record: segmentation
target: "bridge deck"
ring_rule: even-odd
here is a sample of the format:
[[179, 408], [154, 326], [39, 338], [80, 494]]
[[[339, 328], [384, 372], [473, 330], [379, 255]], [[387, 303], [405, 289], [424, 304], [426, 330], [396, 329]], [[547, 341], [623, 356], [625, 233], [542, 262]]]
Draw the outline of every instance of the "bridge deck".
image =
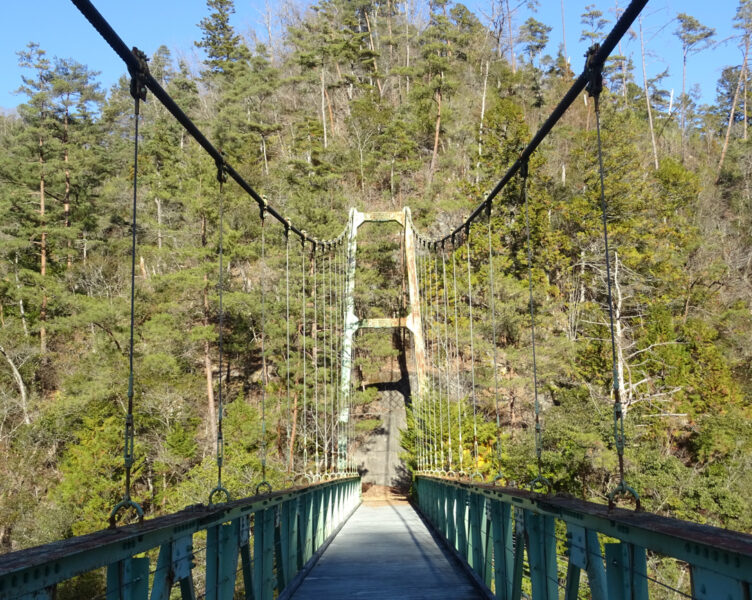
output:
[[369, 600], [388, 599], [427, 599], [436, 600], [479, 599], [485, 597], [475, 586], [466, 571], [434, 539], [423, 522], [410, 505], [404, 502], [385, 502], [378, 505], [362, 504], [348, 521], [292, 596], [293, 600], [334, 600], [360, 598]]

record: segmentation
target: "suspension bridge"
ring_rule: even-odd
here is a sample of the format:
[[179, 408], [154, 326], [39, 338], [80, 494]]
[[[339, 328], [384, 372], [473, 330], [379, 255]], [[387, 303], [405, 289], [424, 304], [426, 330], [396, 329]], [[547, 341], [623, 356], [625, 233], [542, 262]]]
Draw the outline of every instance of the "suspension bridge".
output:
[[[233, 499], [224, 485], [223, 386], [220, 378], [217, 407], [216, 486], [208, 492], [207, 503], [148, 520], [131, 492], [130, 470], [134, 463], [133, 315], [131, 319], [131, 371], [124, 428], [124, 494], [111, 513], [109, 529], [0, 556], [0, 599], [55, 599], [67, 581], [104, 567], [107, 600], [227, 599], [320, 598], [457, 598], [634, 600], [689, 597], [701, 600], [749, 600], [752, 589], [752, 536], [643, 512], [637, 491], [626, 483], [624, 469], [624, 414], [613, 353], [613, 432], [618, 461], [618, 481], [604, 506], [556, 494], [541, 470], [541, 429], [535, 349], [535, 313], [527, 190], [529, 159], [575, 99], [585, 90], [595, 100], [603, 234], [610, 311], [612, 303], [607, 218], [608, 206], [601, 155], [599, 98], [603, 64], [648, 0], [633, 0], [603, 43], [589, 50], [585, 69], [497, 185], [463, 223], [447, 235], [432, 240], [415, 229], [410, 210], [369, 213], [351, 209], [345, 230], [332, 240], [317, 240], [277, 211], [244, 180], [149, 73], [144, 53], [128, 48], [89, 0], [72, 1], [127, 65], [130, 75], [135, 117], [132, 243], [131, 316], [134, 308], [139, 105], [150, 91], [216, 162], [220, 192], [219, 293], [219, 373], [223, 373], [222, 252], [223, 188], [231, 178], [258, 204], [261, 227], [261, 259], [265, 258], [268, 221], [277, 221], [284, 236], [288, 413], [292, 326], [319, 329], [310, 349], [302, 336], [302, 374], [316, 379], [315, 398], [305, 397], [331, 434], [325, 438], [303, 426], [303, 470], [280, 491], [266, 481], [266, 447], [262, 447], [262, 476], [252, 497]], [[479, 470], [476, 364], [490, 360], [498, 422], [499, 391], [494, 283], [494, 199], [514, 179], [525, 211], [531, 327], [537, 476], [524, 487], [504, 486], [502, 473], [489, 482]], [[388, 329], [410, 334], [401, 359], [410, 373], [407, 398], [412, 418], [406, 423], [415, 442], [416, 460], [412, 474], [412, 503], [394, 496], [362, 503], [363, 473], [352, 442], [352, 372], [357, 330]], [[396, 223], [400, 229], [408, 303], [402, 317], [365, 319], [357, 314], [354, 298], [359, 228], [366, 223]], [[458, 310], [468, 317], [471, 416], [453, 407], [460, 388]], [[656, 578], [647, 557], [680, 565], [692, 574], [689, 590], [674, 589]], [[399, 418], [390, 426], [374, 482], [394, 483]], [[494, 336], [492, 357], [475, 355], [473, 322], [488, 321]], [[302, 279], [300, 315], [291, 314], [290, 271], [298, 268]], [[487, 271], [488, 303], [478, 304], [475, 273], [482, 264]], [[453, 420], [472, 419], [473, 439], [452, 439]], [[266, 302], [262, 293], [261, 353], [264, 360]], [[262, 432], [267, 426], [262, 400]], [[500, 464], [501, 440], [498, 435], [497, 459]]]

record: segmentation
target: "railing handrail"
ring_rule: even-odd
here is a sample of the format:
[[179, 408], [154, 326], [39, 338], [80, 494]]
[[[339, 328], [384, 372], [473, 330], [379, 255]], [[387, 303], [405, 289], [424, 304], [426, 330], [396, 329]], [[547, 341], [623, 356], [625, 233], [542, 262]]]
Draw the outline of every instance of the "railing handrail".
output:
[[[357, 480], [359, 476], [350, 476], [244, 498], [210, 507], [202, 504], [192, 505], [178, 512], [114, 529], [104, 529], [96, 532], [6, 554], [0, 556], [0, 578], [14, 577], [48, 578], [46, 585], [51, 585], [68, 577], [62, 577], [56, 581], [49, 580], [56, 573], [66, 573], [66, 565], [76, 564], [76, 569], [81, 573], [105, 566], [186, 536], [283, 503], [306, 494], [314, 489], [337, 485], [350, 480]], [[0, 599], [3, 591], [0, 587]]]
[[689, 563], [714, 569], [723, 564], [725, 573], [732, 573], [743, 581], [752, 577], [752, 535], [740, 532], [659, 515], [647, 512], [617, 508], [609, 509], [608, 506], [565, 496], [545, 495], [521, 489], [484, 484], [463, 482], [435, 476], [419, 475], [418, 479], [422, 478], [469, 491], [538, 514], [552, 517], [597, 531], [601, 533]]

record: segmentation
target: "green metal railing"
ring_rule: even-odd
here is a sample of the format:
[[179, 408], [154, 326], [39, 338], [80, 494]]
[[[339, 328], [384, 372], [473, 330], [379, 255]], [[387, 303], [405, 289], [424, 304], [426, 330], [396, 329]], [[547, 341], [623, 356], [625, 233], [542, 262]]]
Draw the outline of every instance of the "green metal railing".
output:
[[[311, 485], [248, 498], [213, 506], [196, 505], [177, 513], [153, 519], [140, 524], [105, 530], [0, 556], [0, 600], [39, 600], [56, 598], [58, 584], [63, 592], [64, 581], [106, 566], [106, 587], [101, 596], [107, 600], [169, 600], [173, 586], [179, 586], [181, 599], [186, 600], [204, 597], [208, 600], [231, 600], [239, 589], [246, 600], [272, 600], [283, 590], [360, 503], [360, 477], [346, 477]], [[196, 568], [198, 554], [205, 554], [204, 568]]]
[[[424, 515], [482, 581], [501, 600], [517, 600], [524, 597], [540, 600], [591, 598], [595, 600], [642, 600], [664, 598], [694, 598], [698, 600], [749, 600], [752, 589], [752, 536], [727, 530], [636, 511], [625, 510], [563, 497], [542, 495], [517, 489], [474, 484], [423, 475], [415, 477], [419, 508]], [[673, 581], [665, 573], [680, 573]]]

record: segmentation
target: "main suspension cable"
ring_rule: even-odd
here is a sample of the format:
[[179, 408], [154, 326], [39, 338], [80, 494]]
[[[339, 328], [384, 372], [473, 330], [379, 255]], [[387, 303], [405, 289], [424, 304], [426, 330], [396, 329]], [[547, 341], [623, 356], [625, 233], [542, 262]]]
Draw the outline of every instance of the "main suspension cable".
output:
[[[430, 241], [439, 243], [452, 240], [483, 214], [487, 204], [491, 203], [506, 185], [510, 182], [550, 133], [556, 124], [560, 121], [567, 110], [579, 97], [581, 92], [585, 89], [590, 77], [590, 72], [587, 66], [574, 82], [530, 141], [493, 189], [462, 223], [451, 232], [441, 237]], [[649, 0], [633, 0], [623, 12], [602, 44], [598, 45], [592, 57], [593, 64], [603, 65], [623, 36], [627, 33], [638, 16]]]
[[[143, 89], [144, 99], [147, 87], [167, 110], [210, 156], [215, 162], [222, 161], [227, 175], [231, 178], [256, 202], [260, 209], [264, 208], [266, 212], [284, 226], [288, 219], [272, 207], [265, 203], [263, 198], [224, 158], [221, 151], [213, 145], [153, 76], [146, 70], [142, 70], [141, 62], [136, 49], [132, 52], [103, 16], [94, 6], [90, 0], [71, 0], [74, 4], [120, 58], [126, 63], [129, 73], [141, 73], [139, 89]], [[306, 232], [290, 223], [290, 230], [303, 241], [316, 241], [307, 236]]]

